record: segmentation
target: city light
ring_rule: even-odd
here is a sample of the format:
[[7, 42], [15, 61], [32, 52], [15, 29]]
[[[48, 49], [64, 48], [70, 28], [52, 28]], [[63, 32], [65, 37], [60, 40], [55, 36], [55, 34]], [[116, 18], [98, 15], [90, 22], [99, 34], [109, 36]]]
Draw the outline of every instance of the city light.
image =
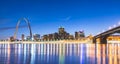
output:
[[[102, 0], [103, 1], [95, 0], [90, 1], [84, 0], [32, 0], [26, 0], [22, 1], [22, 0], [18, 1], [14, 0], [6, 1], [8, 0], [0, 0], [0, 64], [120, 64], [120, 0], [112, 0], [108, 1]], [[26, 18], [23, 17], [28, 17]]]

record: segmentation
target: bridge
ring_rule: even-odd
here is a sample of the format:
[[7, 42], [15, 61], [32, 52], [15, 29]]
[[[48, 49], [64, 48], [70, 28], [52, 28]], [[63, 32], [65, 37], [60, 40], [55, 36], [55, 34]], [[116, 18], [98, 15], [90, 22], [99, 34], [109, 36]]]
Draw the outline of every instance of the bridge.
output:
[[120, 33], [120, 26], [119, 26], [112, 28], [97, 35], [93, 37], [93, 43], [94, 43], [98, 42], [96, 41], [99, 37], [100, 40], [101, 45], [102, 44], [106, 44], [107, 42], [107, 37], [108, 37], [112, 34], [116, 33]]

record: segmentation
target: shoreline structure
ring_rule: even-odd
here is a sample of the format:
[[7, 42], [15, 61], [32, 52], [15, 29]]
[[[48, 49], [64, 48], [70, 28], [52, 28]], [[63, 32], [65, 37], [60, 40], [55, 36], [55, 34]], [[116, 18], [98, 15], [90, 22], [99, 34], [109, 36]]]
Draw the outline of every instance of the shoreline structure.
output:
[[12, 41], [14, 42], [8, 41], [0, 41], [0, 44], [15, 44], [19, 43], [32, 44], [68, 44], [81, 43], [88, 43], [88, 42], [92, 43], [92, 40], [59, 40], [57, 41]]
[[[0, 41], [0, 44], [94, 44], [92, 40], [90, 39], [86, 39], [84, 40], [57, 40], [53, 41], [55, 40], [47, 41], [12, 41], [14, 42], [8, 41]], [[111, 43], [120, 43], [120, 41], [113, 40], [109, 40], [106, 42]], [[97, 44], [100, 44], [98, 41]]]

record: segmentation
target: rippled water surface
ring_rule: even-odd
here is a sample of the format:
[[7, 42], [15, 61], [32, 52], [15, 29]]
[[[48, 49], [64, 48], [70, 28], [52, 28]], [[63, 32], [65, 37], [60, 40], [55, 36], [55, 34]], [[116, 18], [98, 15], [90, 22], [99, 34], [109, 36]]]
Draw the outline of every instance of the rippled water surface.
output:
[[120, 64], [120, 44], [0, 44], [0, 64]]

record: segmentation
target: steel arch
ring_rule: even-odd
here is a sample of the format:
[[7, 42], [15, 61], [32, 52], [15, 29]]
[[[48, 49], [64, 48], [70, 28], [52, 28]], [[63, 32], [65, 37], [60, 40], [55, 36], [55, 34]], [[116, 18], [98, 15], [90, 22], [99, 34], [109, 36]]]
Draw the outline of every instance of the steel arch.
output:
[[30, 38], [32, 38], [32, 32], [30, 24], [27, 18], [23, 18], [19, 19], [17, 23], [16, 28], [14, 35], [14, 39], [16, 40], [16, 36], [18, 31], [19, 25], [22, 19], [23, 20], [26, 22], [26, 23], [30, 32]]

